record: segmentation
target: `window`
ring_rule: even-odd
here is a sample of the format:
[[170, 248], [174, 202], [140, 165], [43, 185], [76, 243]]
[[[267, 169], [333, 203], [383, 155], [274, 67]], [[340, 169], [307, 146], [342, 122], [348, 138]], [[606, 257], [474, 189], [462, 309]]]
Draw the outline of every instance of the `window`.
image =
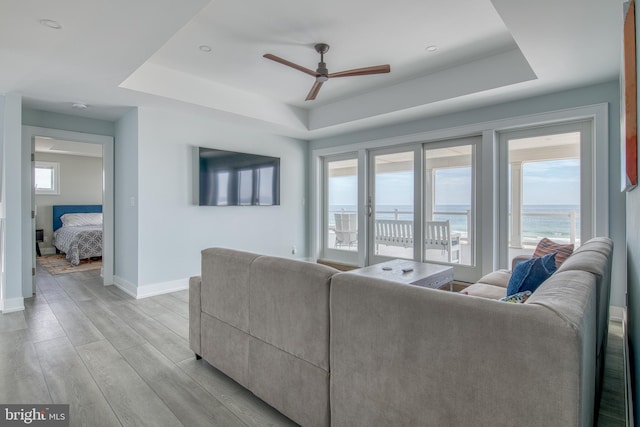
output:
[[374, 263], [385, 261], [384, 257], [414, 259], [416, 241], [415, 236], [415, 175], [416, 147], [409, 148], [375, 150], [371, 152], [372, 164], [370, 181], [372, 185], [370, 197], [372, 212], [372, 238], [370, 242], [370, 260]]
[[463, 139], [450, 141], [444, 148], [430, 148], [433, 144], [425, 144], [425, 193], [424, 197], [425, 209], [425, 243], [424, 262], [444, 262], [473, 266], [474, 261], [473, 257], [475, 250], [473, 219], [474, 219], [474, 147], [479, 141], [479, 139]]
[[[576, 246], [596, 235], [609, 235], [609, 204], [607, 106], [603, 104], [548, 113], [513, 118], [370, 141], [362, 141], [346, 146], [313, 149], [312, 177], [313, 181], [312, 244], [315, 258], [364, 267], [396, 257], [452, 265], [456, 280], [474, 283], [483, 275], [498, 268], [510, 268], [513, 255], [532, 253], [536, 243], [544, 236], [559, 242], [573, 242]], [[346, 212], [357, 210], [357, 247], [335, 243], [335, 209]], [[430, 222], [445, 222], [439, 229], [445, 229], [448, 219], [451, 242], [431, 238]], [[396, 226], [388, 234], [396, 240], [384, 240], [386, 229], [378, 228], [376, 222], [402, 226], [411, 231], [407, 236]], [[415, 148], [414, 165], [401, 156]], [[340, 168], [338, 161], [350, 160], [349, 167]], [[350, 195], [349, 199], [337, 201], [336, 195]]]
[[325, 240], [327, 248], [339, 250], [356, 252], [358, 248], [358, 230], [357, 226], [358, 208], [358, 159], [354, 158], [327, 159], [325, 165], [327, 197], [326, 210], [327, 227], [325, 229]]
[[60, 195], [59, 180], [59, 170], [60, 168], [59, 163], [53, 162], [36, 161], [35, 164], [34, 185], [36, 194], [45, 195]]
[[505, 199], [507, 221], [505, 221], [508, 250], [508, 266], [514, 257], [522, 254], [531, 255], [538, 242], [545, 237], [559, 243], [569, 243], [579, 246], [584, 237], [592, 234], [587, 221], [585, 229], [582, 223], [586, 215], [590, 214], [591, 204], [584, 198], [591, 193], [589, 174], [583, 171], [583, 157], [582, 146], [590, 140], [589, 123], [579, 123], [538, 128], [504, 133], [502, 137], [507, 156], [507, 192]]

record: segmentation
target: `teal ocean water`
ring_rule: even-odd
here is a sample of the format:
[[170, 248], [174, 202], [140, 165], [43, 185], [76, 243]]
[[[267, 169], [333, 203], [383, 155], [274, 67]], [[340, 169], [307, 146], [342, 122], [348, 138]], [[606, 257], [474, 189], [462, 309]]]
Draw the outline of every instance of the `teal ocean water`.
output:
[[[522, 234], [524, 240], [538, 240], [542, 237], [554, 238], [560, 241], [569, 239], [571, 226], [570, 212], [575, 213], [576, 239], [580, 240], [580, 211], [578, 205], [523, 205]], [[464, 236], [468, 233], [467, 219], [468, 205], [438, 205], [435, 209], [435, 220], [449, 220], [453, 231], [460, 233]], [[377, 205], [376, 210], [376, 219], [394, 219], [409, 220], [413, 219], [413, 207], [406, 205]], [[334, 222], [333, 212], [356, 212], [356, 205], [337, 205], [329, 207], [330, 214], [329, 222], [332, 226]]]

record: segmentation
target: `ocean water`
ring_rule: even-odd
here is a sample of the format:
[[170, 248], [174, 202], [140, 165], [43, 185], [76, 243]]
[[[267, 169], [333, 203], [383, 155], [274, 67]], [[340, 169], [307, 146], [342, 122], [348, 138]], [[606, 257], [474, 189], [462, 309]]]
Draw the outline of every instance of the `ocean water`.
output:
[[[561, 241], [570, 240], [571, 219], [568, 215], [573, 211], [575, 215], [575, 239], [580, 240], [580, 211], [578, 205], [523, 205], [522, 236], [525, 241], [536, 241], [543, 237], [547, 237]], [[435, 220], [449, 220], [453, 231], [465, 236], [468, 234], [467, 213], [469, 209], [469, 205], [437, 205], [435, 209]], [[413, 207], [409, 205], [377, 205], [376, 210], [376, 219], [392, 219], [409, 220], [413, 219]], [[330, 225], [334, 225], [334, 212], [356, 212], [356, 205], [337, 205], [329, 207], [330, 216], [329, 221]]]

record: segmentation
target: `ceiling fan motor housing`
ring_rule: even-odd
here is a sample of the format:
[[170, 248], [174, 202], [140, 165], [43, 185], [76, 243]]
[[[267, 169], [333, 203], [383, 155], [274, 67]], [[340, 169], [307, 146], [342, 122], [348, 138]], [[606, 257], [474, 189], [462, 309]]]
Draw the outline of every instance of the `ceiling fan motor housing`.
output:
[[316, 71], [319, 75], [316, 77], [316, 81], [320, 81], [324, 82], [328, 80], [328, 70], [325, 62], [318, 62], [318, 67]]
[[317, 43], [314, 47], [317, 52], [321, 55], [321, 59], [319, 63], [316, 72], [320, 75], [316, 77], [316, 82], [326, 82], [328, 79], [328, 70], [324, 61], [324, 55], [329, 49], [329, 45], [325, 43]]

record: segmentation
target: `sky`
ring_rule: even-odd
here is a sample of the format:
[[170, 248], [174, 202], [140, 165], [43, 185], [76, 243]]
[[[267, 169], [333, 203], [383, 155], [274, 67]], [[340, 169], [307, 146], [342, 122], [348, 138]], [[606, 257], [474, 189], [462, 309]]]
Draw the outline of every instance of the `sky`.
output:
[[[579, 160], [556, 160], [550, 161], [525, 163], [523, 169], [523, 205], [547, 205], [551, 204], [574, 205], [580, 205], [580, 179]], [[470, 204], [471, 197], [470, 168], [439, 169], [436, 176], [436, 205]], [[376, 176], [376, 204], [381, 205], [412, 205], [413, 197], [412, 172], [395, 172]], [[357, 198], [357, 185], [355, 176], [332, 178], [329, 183], [329, 205], [355, 205]]]

